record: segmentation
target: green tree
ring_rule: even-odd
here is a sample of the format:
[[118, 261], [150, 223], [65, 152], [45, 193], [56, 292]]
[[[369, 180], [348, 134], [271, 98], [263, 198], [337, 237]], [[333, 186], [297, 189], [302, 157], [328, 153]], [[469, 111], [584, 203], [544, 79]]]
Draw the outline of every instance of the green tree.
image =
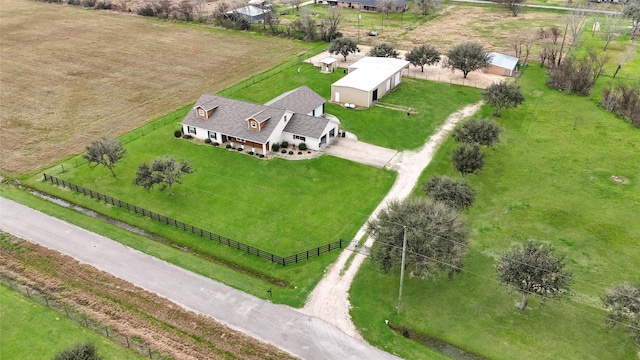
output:
[[369, 56], [376, 57], [382, 57], [397, 58], [399, 54], [398, 51], [395, 50], [391, 44], [385, 43], [380, 43], [382, 44], [378, 44], [371, 48], [371, 49], [367, 55]]
[[145, 163], [140, 164], [136, 172], [136, 176], [134, 180], [134, 185], [141, 186], [148, 191], [157, 184], [161, 184], [160, 190], [162, 191], [168, 186], [170, 195], [174, 195], [172, 190], [173, 184], [180, 184], [183, 175], [194, 172], [189, 163], [183, 160], [179, 162], [171, 157], [158, 157], [152, 161], [150, 166]]
[[339, 54], [343, 56], [346, 62], [348, 55], [354, 53], [358, 50], [356, 40], [349, 38], [337, 38], [332, 41], [329, 51], [332, 54]]
[[437, 63], [441, 60], [440, 53], [436, 49], [429, 45], [423, 45], [414, 48], [406, 54], [405, 59], [415, 66], [421, 66], [421, 72], [425, 71], [424, 70], [424, 65], [432, 65]]
[[499, 117], [501, 116], [501, 109], [515, 108], [524, 101], [524, 97], [519, 87], [513, 83], [502, 81], [501, 82], [492, 84], [484, 90], [483, 95], [484, 100], [495, 109], [493, 115]]
[[426, 277], [445, 270], [450, 276], [462, 269], [464, 257], [467, 249], [469, 230], [459, 213], [454, 209], [442, 203], [425, 198], [409, 198], [401, 202], [394, 201], [381, 211], [376, 219], [369, 222], [367, 226], [370, 233], [375, 239], [372, 249], [372, 256], [380, 265], [382, 270], [386, 272], [392, 269], [400, 269], [403, 241], [406, 232], [407, 248], [405, 266], [415, 276]]
[[520, 311], [526, 308], [529, 294], [539, 295], [544, 299], [559, 296], [567, 291], [572, 278], [571, 272], [564, 269], [565, 265], [562, 257], [555, 255], [549, 246], [528, 241], [523, 244], [514, 246], [501, 256], [497, 264], [497, 270], [499, 281], [508, 288], [521, 293], [522, 297], [519, 307]]
[[71, 347], [62, 351], [54, 357], [54, 360], [102, 360], [102, 357], [98, 354], [97, 349], [95, 345], [91, 343], [78, 343]]
[[452, 207], [457, 210], [467, 209], [474, 203], [476, 191], [470, 185], [465, 182], [456, 180], [447, 176], [438, 175], [423, 184], [423, 189], [426, 195], [436, 201], [444, 203]]
[[606, 318], [607, 323], [611, 326], [619, 324], [626, 326], [630, 337], [635, 342], [640, 343], [640, 286], [628, 284], [619, 284], [608, 290], [605, 295], [603, 302], [608, 314]]
[[94, 168], [99, 165], [101, 165], [109, 169], [115, 178], [116, 175], [113, 169], [116, 164], [127, 155], [127, 151], [118, 140], [104, 137], [100, 140], [92, 142], [86, 149], [86, 153], [82, 156], [88, 161], [90, 167]]
[[516, 17], [522, 8], [522, 4], [525, 0], [491, 0], [493, 1], [504, 6], [509, 9], [514, 17]]
[[465, 79], [469, 72], [481, 69], [488, 67], [492, 56], [485, 52], [482, 45], [474, 42], [469, 42], [467, 43], [459, 44], [450, 50], [447, 54], [446, 67], [450, 67], [452, 69], [458, 69], [462, 71]]
[[477, 144], [481, 146], [492, 146], [499, 141], [503, 129], [498, 123], [492, 120], [475, 118], [473, 119], [469, 119], [459, 126], [455, 128], [452, 135], [455, 141], [462, 143]]
[[463, 143], [461, 146], [454, 150], [452, 157], [452, 161], [454, 169], [460, 172], [464, 177], [468, 174], [476, 173], [477, 171], [481, 170], [484, 165], [484, 156], [479, 145], [477, 144], [471, 144]]

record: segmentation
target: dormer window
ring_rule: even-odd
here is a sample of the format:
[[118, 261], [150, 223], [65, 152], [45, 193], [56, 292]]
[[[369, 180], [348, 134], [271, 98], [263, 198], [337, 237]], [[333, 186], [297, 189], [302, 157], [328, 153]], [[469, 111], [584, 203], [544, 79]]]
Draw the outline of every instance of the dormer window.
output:
[[202, 108], [198, 108], [198, 116], [201, 117], [205, 117], [205, 110]]
[[256, 121], [252, 120], [250, 122], [250, 127], [254, 129], [257, 129], [258, 127], [258, 123]]

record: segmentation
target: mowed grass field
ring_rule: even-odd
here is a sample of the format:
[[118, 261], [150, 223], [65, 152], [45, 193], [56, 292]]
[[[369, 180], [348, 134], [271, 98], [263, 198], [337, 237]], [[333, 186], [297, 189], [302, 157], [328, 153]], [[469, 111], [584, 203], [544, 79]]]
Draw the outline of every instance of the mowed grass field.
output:
[[[505, 130], [501, 143], [494, 149], [485, 149], [486, 165], [478, 175], [468, 176], [467, 180], [477, 191], [476, 203], [464, 214], [473, 230], [463, 273], [450, 280], [444, 277], [431, 280], [405, 279], [401, 316], [396, 315], [399, 274], [380, 274], [377, 265], [370, 261], [366, 262], [354, 281], [350, 295], [353, 319], [367, 340], [413, 359], [426, 358], [405, 345], [407, 340], [392, 333], [384, 324], [384, 319], [445, 340], [467, 350], [491, 359], [637, 359], [638, 346], [631, 342], [620, 327], [609, 329], [605, 323], [601, 299], [607, 288], [622, 282], [640, 282], [640, 150], [640, 130], [596, 106], [592, 100], [551, 90], [545, 86], [546, 77], [543, 69], [531, 65], [520, 80], [526, 101], [517, 109], [505, 111], [499, 121]], [[519, 295], [510, 293], [496, 281], [495, 261], [510, 245], [532, 239], [552, 244], [558, 254], [564, 256], [568, 268], [574, 275], [571, 293], [561, 300], [543, 303], [534, 298], [525, 312], [517, 310]], [[451, 154], [456, 145], [450, 138], [438, 152], [418, 184], [437, 174], [460, 176], [451, 169]], [[611, 176], [621, 176], [627, 183], [619, 183]], [[484, 107], [483, 115], [490, 116], [491, 109]], [[414, 196], [425, 196], [417, 188]]]
[[0, 141], [0, 172], [12, 175], [28, 172], [81, 152], [88, 143], [103, 136], [118, 136], [196, 100], [204, 92], [216, 92], [295, 57], [300, 53], [311, 49], [314, 45], [271, 37], [217, 30], [203, 26], [179, 24], [145, 18], [26, 0], [0, 0], [0, 101], [2, 105]]
[[0, 334], [2, 334], [2, 344], [0, 348], [0, 359], [18, 359], [29, 360], [52, 359], [56, 354], [77, 343], [88, 342], [95, 344], [99, 355], [106, 359], [140, 359], [145, 358], [130, 350], [121, 347], [107, 338], [96, 333], [65, 317], [65, 316], [5, 287], [4, 285], [0, 285], [0, 303], [2, 307], [0, 314]]

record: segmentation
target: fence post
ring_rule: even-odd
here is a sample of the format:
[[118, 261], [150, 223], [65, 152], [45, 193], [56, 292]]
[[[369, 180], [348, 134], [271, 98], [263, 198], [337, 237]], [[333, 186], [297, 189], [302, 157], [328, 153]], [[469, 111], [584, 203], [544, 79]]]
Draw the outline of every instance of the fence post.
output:
[[105, 328], [106, 336], [109, 337], [108, 328], [106, 325]]
[[152, 358], [152, 355], [150, 347], [148, 347], [149, 358]]
[[69, 318], [68, 310], [66, 305], [63, 305], [65, 312], [67, 318]]
[[26, 287], [26, 291], [29, 298], [31, 297], [30, 294], [29, 289], [30, 288]]
[[88, 323], [86, 315], [84, 315], [84, 319], [85, 325], [88, 329]]
[[129, 341], [128, 336], [125, 336], [126, 341], [127, 345], [127, 348], [130, 348], [130, 345]]
[[47, 295], [43, 296], [45, 300], [46, 306], [49, 307], [48, 297], [46, 296]]

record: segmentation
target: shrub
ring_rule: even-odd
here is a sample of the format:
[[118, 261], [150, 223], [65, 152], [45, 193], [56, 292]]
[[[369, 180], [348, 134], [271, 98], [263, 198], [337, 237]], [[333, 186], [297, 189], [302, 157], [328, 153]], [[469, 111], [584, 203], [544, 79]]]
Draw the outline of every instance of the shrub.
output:
[[284, 149], [282, 149], [281, 152], [282, 154], [286, 154], [286, 150]]
[[110, 2], [98, 2], [96, 5], [96, 9], [104, 10], [108, 10], [112, 9], [112, 3]]
[[272, 151], [277, 152], [280, 148], [280, 144], [278, 143], [273, 143], [271, 147]]
[[152, 17], [156, 15], [156, 13], [154, 9], [151, 5], [148, 4], [144, 6], [137, 9], [137, 14], [141, 16]]
[[182, 137], [185, 139], [191, 139], [193, 138], [192, 135], [188, 134], [184, 134]]
[[502, 127], [496, 122], [492, 120], [474, 119], [470, 119], [454, 129], [453, 135], [454, 141], [459, 142], [473, 144], [478, 144], [482, 146], [492, 146], [499, 141], [500, 136], [502, 132]]
[[311, 154], [311, 151], [307, 151], [308, 154]]
[[251, 151], [247, 153], [250, 155], [254, 155], [254, 153], [255, 152]]
[[604, 88], [601, 102], [600, 103], [605, 109], [631, 122], [636, 127], [640, 127], [640, 88], [629, 87], [623, 84], [619, 84], [614, 88]]
[[283, 148], [287, 148], [289, 144], [288, 143], [287, 141], [283, 141], [280, 146]]
[[465, 182], [456, 180], [447, 176], [442, 176], [438, 175], [423, 184], [423, 191], [430, 197], [437, 201], [442, 202], [458, 210], [469, 208], [473, 203], [475, 199], [475, 190]]
[[263, 154], [259, 154], [260, 159], [261, 158], [264, 158], [266, 156]]
[[86, 360], [100, 360], [103, 358], [97, 353], [97, 349], [95, 345], [90, 343], [78, 343], [71, 347], [64, 350], [60, 353], [55, 356], [53, 360], [75, 360], [79, 359]]
[[233, 147], [229, 144], [227, 144], [226, 147], [228, 149], [232, 148]]
[[211, 139], [209, 138], [208, 138], [203, 141], [207, 144], [210, 144], [211, 143]]
[[297, 154], [299, 155], [302, 155], [302, 152], [300, 151], [299, 150]]
[[238, 147], [237, 150], [238, 151], [240, 152], [244, 150], [243, 149], [242, 147]]
[[81, 4], [81, 0], [69, 0], [67, 1], [68, 5], [76, 6], [80, 6]]
[[295, 153], [293, 151], [289, 151], [288, 153], [289, 155], [293, 155]]
[[182, 135], [182, 130], [176, 130], [174, 131], [174, 135], [176, 138], [180, 138]]
[[217, 147], [217, 146], [221, 145], [217, 142], [213, 142], [212, 145]]
[[83, 0], [82, 3], [83, 6], [89, 8], [93, 8], [96, 4], [96, 0]]
[[299, 150], [306, 150], [307, 148], [306, 144], [303, 142], [298, 145]]

